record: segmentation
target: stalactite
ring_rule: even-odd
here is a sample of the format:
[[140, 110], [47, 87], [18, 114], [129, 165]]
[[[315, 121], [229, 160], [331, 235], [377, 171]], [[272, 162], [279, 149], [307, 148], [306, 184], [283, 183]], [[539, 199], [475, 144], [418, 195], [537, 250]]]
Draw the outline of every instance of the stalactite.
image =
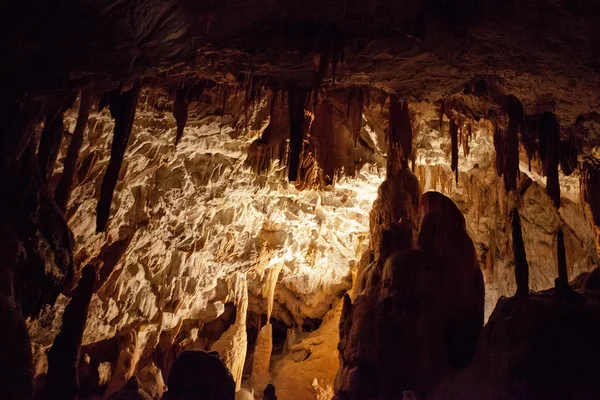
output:
[[305, 106], [309, 90], [301, 87], [291, 87], [288, 91], [288, 102], [290, 126], [290, 138], [289, 145], [290, 149], [289, 154], [288, 169], [288, 180], [294, 182], [298, 176], [298, 169], [300, 165], [300, 157], [302, 152], [302, 148], [304, 136], [304, 116]]
[[109, 218], [114, 189], [115, 189], [119, 173], [134, 121], [136, 107], [141, 87], [140, 80], [134, 82], [132, 88], [128, 91], [121, 93], [117, 88], [117, 92], [111, 91], [106, 99], [108, 102], [111, 114], [115, 122], [114, 134], [112, 144], [110, 161], [102, 181], [99, 201], [97, 207], [97, 221], [96, 232], [104, 232]]
[[566, 176], [570, 175], [577, 169], [578, 165], [579, 144], [577, 143], [576, 138], [573, 132], [569, 132], [568, 138], [564, 141], [560, 141], [560, 165], [561, 169]]
[[439, 131], [440, 135], [443, 135], [443, 125], [444, 115], [446, 112], [446, 102], [447, 101], [443, 100], [440, 102], [439, 117]]
[[546, 189], [556, 208], [560, 208], [560, 188], [558, 172], [560, 153], [560, 126], [555, 116], [551, 113], [545, 113], [540, 116], [538, 133], [539, 141], [539, 151], [543, 166], [543, 172], [547, 179]]
[[175, 141], [175, 146], [179, 143], [183, 135], [185, 126], [187, 122], [188, 118], [188, 111], [189, 105], [188, 98], [188, 94], [187, 90], [183, 88], [179, 88], [176, 92], [175, 99], [173, 105], [173, 115], [176, 121], [177, 129]]
[[505, 189], [508, 192], [517, 189], [517, 177], [519, 169], [519, 152], [518, 129], [518, 123], [515, 117], [510, 117], [507, 130], [506, 129], [505, 148], [503, 153], [504, 157], [503, 173]]
[[592, 216], [593, 222], [595, 226], [600, 226], [600, 165], [587, 161], [582, 164], [582, 175], [581, 179], [582, 195], [585, 202], [589, 204]]
[[62, 400], [77, 399], [79, 392], [79, 382], [77, 373], [82, 339], [86, 324], [89, 304], [91, 300], [96, 279], [96, 274], [93, 266], [89, 265], [83, 269], [81, 277], [71, 300], [67, 306], [62, 318], [63, 324], [61, 330], [57, 336], [48, 354], [48, 370], [45, 387], [45, 400]]
[[458, 155], [459, 157], [458, 150], [458, 126], [452, 117], [450, 120], [450, 126], [451, 148], [451, 168], [454, 173], [455, 171], [455, 177], [457, 185], [458, 183]]
[[[412, 143], [413, 135], [408, 106], [408, 102], [401, 100], [394, 94], [390, 96], [389, 117], [388, 148], [388, 173], [400, 167], [405, 168], [408, 166], [408, 161], [411, 157], [412, 153]], [[400, 165], [395, 164], [400, 161]]]
[[361, 132], [362, 124], [362, 117], [364, 105], [364, 96], [362, 88], [351, 87], [349, 91], [347, 105], [347, 115], [354, 140], [355, 147]]
[[[333, 106], [328, 99], [323, 99], [317, 106], [315, 110], [315, 117], [310, 129], [311, 144], [314, 143], [317, 148], [313, 152], [319, 166], [322, 170], [323, 183], [328, 186], [335, 182], [334, 178], [341, 167], [340, 155], [341, 147], [337, 142], [333, 124]], [[303, 155], [306, 156], [306, 150]]]
[[58, 111], [50, 113], [46, 118], [44, 128], [41, 135], [38, 153], [38, 158], [42, 179], [47, 183], [51, 176], [57, 159], [64, 130], [63, 123], [64, 115], [62, 111]]
[[515, 264], [515, 276], [517, 287], [516, 295], [528, 295], [529, 291], [529, 267], [526, 256], [525, 248], [523, 240], [520, 216], [517, 209], [515, 207], [511, 212], [512, 220], [512, 242]]
[[499, 122], [495, 121], [493, 124], [493, 138], [496, 156], [495, 161], [495, 166], [496, 172], [498, 176], [502, 176], [504, 171], [504, 144], [505, 146], [504, 138], [503, 129], [499, 126]]
[[84, 89], [81, 92], [77, 123], [68, 148], [64, 164], [63, 172], [55, 190], [55, 200], [60, 210], [65, 213], [70, 197], [77, 168], [80, 150], [83, 144], [85, 130], [87, 126], [92, 99], [91, 89]]

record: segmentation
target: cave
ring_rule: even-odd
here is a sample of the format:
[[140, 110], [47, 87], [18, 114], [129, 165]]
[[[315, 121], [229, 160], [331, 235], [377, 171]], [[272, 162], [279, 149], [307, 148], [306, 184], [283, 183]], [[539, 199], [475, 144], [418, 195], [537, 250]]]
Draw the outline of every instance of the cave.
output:
[[235, 400], [590, 400], [600, 398], [600, 107], [600, 3], [593, 0], [522, 1], [466, 0], [355, 0], [301, 1], [198, 0], [46, 1], [24, 0], [2, 4], [3, 27], [0, 105], [0, 398], [10, 400]]

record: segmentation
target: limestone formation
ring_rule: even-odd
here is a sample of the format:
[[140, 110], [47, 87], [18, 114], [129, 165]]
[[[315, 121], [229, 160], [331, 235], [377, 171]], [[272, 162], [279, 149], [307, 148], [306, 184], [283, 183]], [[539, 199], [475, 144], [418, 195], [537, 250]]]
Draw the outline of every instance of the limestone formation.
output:
[[88, 122], [92, 99], [92, 91], [89, 87], [81, 91], [80, 96], [77, 123], [70, 142], [65, 158], [63, 171], [59, 181], [56, 187], [54, 197], [59, 208], [64, 213], [69, 202], [75, 178], [81, 148], [84, 142], [84, 135]]
[[119, 341], [119, 347], [118, 354], [110, 381], [109, 381], [105, 392], [105, 396], [109, 396], [122, 389], [133, 376], [140, 356], [139, 339], [138, 332], [134, 326], [130, 326], [118, 335]]
[[374, 279], [369, 280], [364, 291], [352, 302], [346, 295], [340, 323], [340, 349], [341, 367], [336, 380], [336, 399], [396, 398], [397, 394], [409, 389], [424, 393], [437, 382], [469, 364], [483, 323], [484, 305], [484, 292], [482, 275], [477, 262], [473, 245], [465, 229], [464, 218], [453, 203], [437, 194], [429, 192], [421, 197], [423, 216], [418, 236], [418, 248], [408, 248], [391, 255], [384, 264], [380, 280]]
[[111, 115], [115, 121], [115, 125], [110, 160], [103, 178], [97, 208], [97, 217], [96, 232], [100, 232], [104, 231], [108, 222], [114, 192], [121, 167], [133, 125], [141, 84], [137, 79], [128, 90], [124, 90], [121, 87], [104, 94], [100, 102], [102, 107], [108, 105], [110, 109]]
[[236, 384], [236, 391], [241, 389], [243, 368], [246, 356], [247, 344], [246, 323], [248, 304], [248, 293], [246, 277], [243, 275], [238, 275], [233, 280], [231, 289], [232, 297], [236, 306], [236, 319], [234, 324], [226, 331], [222, 335], [217, 342], [212, 345], [211, 351], [218, 353], [230, 372], [234, 379]]

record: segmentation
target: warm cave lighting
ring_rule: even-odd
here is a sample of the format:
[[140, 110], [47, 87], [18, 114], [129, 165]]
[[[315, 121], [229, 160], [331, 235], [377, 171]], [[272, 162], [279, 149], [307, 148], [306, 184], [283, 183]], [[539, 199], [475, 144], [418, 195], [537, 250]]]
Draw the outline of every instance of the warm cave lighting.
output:
[[116, 2], [24, 0], [3, 4], [3, 54], [0, 90], [0, 202], [0, 400], [600, 400], [600, 155], [599, 2], [590, 0], [544, 2], [337, 0], [209, 2], [174, 0]]

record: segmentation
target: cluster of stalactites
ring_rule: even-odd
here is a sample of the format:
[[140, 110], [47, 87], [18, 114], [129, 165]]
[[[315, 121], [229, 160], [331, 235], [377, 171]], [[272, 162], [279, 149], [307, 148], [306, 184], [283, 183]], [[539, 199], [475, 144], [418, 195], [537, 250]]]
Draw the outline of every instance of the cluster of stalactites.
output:
[[459, 171], [458, 167], [459, 157], [459, 148], [462, 147], [464, 157], [468, 156], [470, 150], [469, 145], [472, 135], [472, 124], [461, 114], [462, 106], [459, 102], [453, 101], [441, 100], [439, 106], [439, 133], [443, 134], [444, 115], [449, 119], [449, 131], [451, 142], [451, 169], [455, 174], [455, 180], [458, 185]]

